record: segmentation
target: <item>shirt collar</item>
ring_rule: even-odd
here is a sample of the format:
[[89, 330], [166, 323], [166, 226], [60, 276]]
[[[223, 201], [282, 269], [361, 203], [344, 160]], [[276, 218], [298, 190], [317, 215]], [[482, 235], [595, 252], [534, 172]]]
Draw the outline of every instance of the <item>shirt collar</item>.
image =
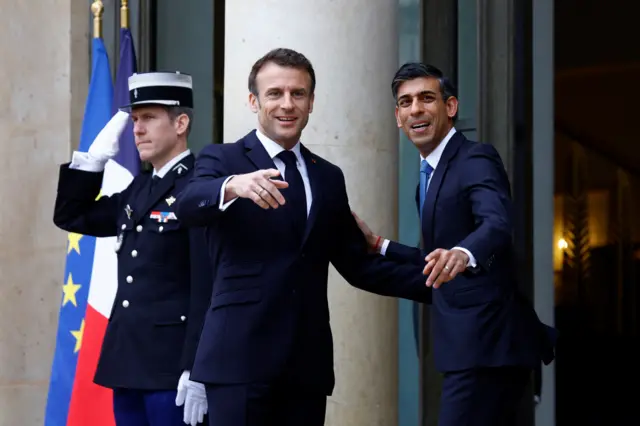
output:
[[[436, 169], [441, 157], [444, 150], [449, 141], [456, 132], [455, 127], [452, 127], [448, 133], [442, 141], [426, 158], [427, 163], [435, 170]], [[420, 155], [421, 161], [426, 159]]]
[[186, 157], [191, 153], [189, 149], [176, 156], [162, 167], [159, 171], [153, 170], [153, 176], [158, 176], [162, 178], [180, 161]]
[[[271, 139], [256, 129], [256, 135], [259, 140], [271, 158], [273, 159], [281, 152], [286, 150], [276, 142]], [[296, 155], [296, 157], [301, 164], [303, 161], [301, 154], [300, 142], [298, 141], [294, 147], [290, 150]]]

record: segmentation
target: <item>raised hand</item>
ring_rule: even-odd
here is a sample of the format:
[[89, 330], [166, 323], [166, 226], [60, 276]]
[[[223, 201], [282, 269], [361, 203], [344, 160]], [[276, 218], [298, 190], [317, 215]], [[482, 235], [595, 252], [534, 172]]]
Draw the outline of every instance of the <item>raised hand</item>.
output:
[[104, 165], [108, 160], [113, 158], [118, 154], [119, 148], [119, 138], [129, 122], [129, 114], [123, 111], [118, 111], [98, 134], [92, 143], [88, 151], [89, 156]]

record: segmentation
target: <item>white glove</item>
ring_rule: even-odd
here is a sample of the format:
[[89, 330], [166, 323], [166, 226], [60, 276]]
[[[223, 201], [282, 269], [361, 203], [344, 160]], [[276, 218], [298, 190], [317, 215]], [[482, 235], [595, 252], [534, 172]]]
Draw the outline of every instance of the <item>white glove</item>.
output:
[[184, 405], [183, 420], [185, 424], [193, 426], [204, 422], [204, 415], [208, 413], [208, 408], [205, 389], [204, 385], [200, 383], [194, 382], [189, 379], [190, 375], [190, 371], [184, 371], [180, 377], [177, 389], [176, 404], [178, 406]]
[[88, 151], [89, 156], [97, 162], [102, 164], [104, 166], [108, 160], [116, 156], [119, 150], [119, 139], [129, 121], [129, 114], [123, 111], [118, 111], [100, 132], [93, 141]]

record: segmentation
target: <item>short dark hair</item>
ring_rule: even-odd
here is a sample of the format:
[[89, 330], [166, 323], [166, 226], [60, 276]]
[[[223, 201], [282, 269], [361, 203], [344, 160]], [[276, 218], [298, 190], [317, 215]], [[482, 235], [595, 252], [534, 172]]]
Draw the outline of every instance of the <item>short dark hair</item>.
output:
[[248, 80], [248, 88], [251, 93], [258, 97], [258, 91], [256, 83], [256, 77], [260, 70], [268, 63], [273, 63], [282, 67], [289, 67], [304, 70], [309, 74], [311, 81], [311, 94], [314, 93], [316, 82], [315, 73], [311, 62], [302, 54], [291, 49], [285, 48], [277, 48], [272, 50], [256, 61], [252, 67]]
[[[457, 91], [454, 85], [443, 73], [440, 69], [432, 65], [415, 62], [410, 62], [401, 66], [395, 74], [391, 84], [392, 93], [395, 101], [397, 102], [397, 96], [399, 87], [404, 82], [418, 78], [430, 77], [438, 80], [440, 87], [440, 91], [444, 102], [451, 97], [457, 97]], [[457, 117], [457, 113], [454, 119], [454, 121]]]
[[175, 121], [180, 115], [185, 114], [189, 118], [189, 122], [186, 133], [186, 136], [189, 136], [192, 128], [194, 115], [193, 112], [193, 108], [177, 106], [168, 106], [166, 109], [171, 122], [175, 122]]

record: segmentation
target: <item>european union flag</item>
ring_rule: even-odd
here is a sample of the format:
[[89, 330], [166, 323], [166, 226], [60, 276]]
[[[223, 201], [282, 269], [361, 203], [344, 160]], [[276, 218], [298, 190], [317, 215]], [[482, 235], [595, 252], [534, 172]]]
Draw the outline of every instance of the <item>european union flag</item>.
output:
[[[53, 362], [45, 418], [44, 426], [63, 426], [67, 424], [69, 406], [76, 376], [76, 368], [84, 330], [84, 319], [87, 306], [93, 263], [96, 238], [74, 234], [69, 234], [64, 277], [63, 294], [59, 317], [56, 345]], [[94, 38], [92, 42], [92, 73], [86, 102], [79, 149], [86, 152], [94, 139], [112, 116], [113, 89], [108, 56], [102, 39]]]

